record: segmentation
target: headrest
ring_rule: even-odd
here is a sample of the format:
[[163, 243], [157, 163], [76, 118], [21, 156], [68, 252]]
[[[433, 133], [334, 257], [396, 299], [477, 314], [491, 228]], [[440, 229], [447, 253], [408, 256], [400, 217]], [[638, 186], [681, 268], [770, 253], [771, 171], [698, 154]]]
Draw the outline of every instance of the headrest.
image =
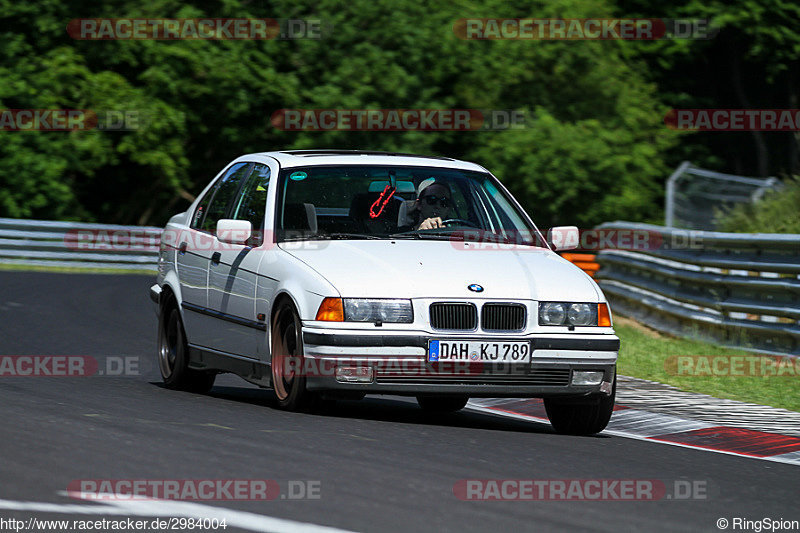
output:
[[308, 203], [287, 203], [284, 207], [284, 211], [283, 226], [284, 230], [289, 230], [310, 231], [312, 234], [318, 231], [316, 211], [314, 204]]

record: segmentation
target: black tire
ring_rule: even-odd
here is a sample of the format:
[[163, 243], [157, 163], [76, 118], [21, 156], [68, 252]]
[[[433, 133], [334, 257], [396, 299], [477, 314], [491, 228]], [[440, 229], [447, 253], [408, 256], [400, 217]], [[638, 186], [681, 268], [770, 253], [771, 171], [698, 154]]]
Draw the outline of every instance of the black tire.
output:
[[573, 403], [555, 398], [547, 398], [543, 400], [549, 420], [556, 433], [572, 435], [592, 435], [600, 432], [606, 428], [612, 415], [615, 403], [616, 385], [616, 376], [615, 378], [611, 395], [607, 396], [603, 394], [599, 399], [591, 403]]
[[300, 411], [315, 408], [320, 403], [318, 395], [307, 390], [304, 372], [304, 364], [301, 322], [297, 313], [292, 305], [287, 300], [277, 308], [272, 321], [271, 360], [273, 388], [280, 408], [289, 411]]
[[429, 412], [444, 413], [455, 412], [460, 410], [465, 407], [469, 399], [469, 396], [427, 396], [421, 395], [416, 397], [418, 403], [421, 408]]
[[159, 366], [164, 384], [168, 388], [206, 394], [213, 386], [216, 376], [215, 372], [200, 371], [189, 368], [189, 350], [179, 310], [169, 301], [162, 309], [159, 317], [158, 354]]

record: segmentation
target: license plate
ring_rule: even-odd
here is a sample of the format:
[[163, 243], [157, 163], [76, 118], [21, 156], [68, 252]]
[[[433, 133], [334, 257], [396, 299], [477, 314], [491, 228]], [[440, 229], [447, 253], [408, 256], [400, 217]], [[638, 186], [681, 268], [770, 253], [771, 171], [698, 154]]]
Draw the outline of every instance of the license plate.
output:
[[430, 340], [428, 348], [428, 362], [447, 361], [490, 362], [529, 362], [531, 350], [530, 342], [525, 341], [497, 342]]

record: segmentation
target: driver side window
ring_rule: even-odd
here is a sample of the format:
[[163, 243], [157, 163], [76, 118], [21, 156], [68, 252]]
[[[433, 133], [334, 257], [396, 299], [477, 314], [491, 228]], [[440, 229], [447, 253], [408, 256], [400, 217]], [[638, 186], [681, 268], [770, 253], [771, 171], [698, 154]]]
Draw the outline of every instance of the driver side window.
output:
[[193, 217], [191, 227], [203, 231], [213, 234], [216, 230], [216, 224], [219, 219], [224, 218], [230, 203], [238, 191], [242, 181], [247, 175], [251, 167], [251, 163], [237, 163], [229, 168], [227, 172], [222, 176], [206, 194], [201, 201]]
[[263, 234], [266, 206], [267, 195], [270, 178], [270, 170], [268, 166], [260, 163], [256, 163], [248, 179], [244, 184], [232, 210], [230, 217], [237, 220], [247, 220], [251, 222], [252, 230], [252, 235], [248, 245], [255, 247], [260, 246], [263, 242]]

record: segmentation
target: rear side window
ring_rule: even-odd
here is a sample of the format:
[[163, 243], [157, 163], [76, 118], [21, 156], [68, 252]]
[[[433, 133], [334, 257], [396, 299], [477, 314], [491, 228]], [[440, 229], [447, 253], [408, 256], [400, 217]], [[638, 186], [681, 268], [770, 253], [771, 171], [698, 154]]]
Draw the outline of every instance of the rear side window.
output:
[[199, 229], [203, 221], [204, 216], [208, 210], [208, 206], [217, 188], [217, 182], [205, 194], [199, 203], [196, 209], [191, 222], [190, 227], [194, 229]]
[[193, 219], [192, 228], [212, 233], [216, 232], [216, 224], [219, 219], [224, 218], [243, 181], [247, 176], [252, 165], [248, 163], [237, 163], [231, 167], [215, 184], [207, 193], [200, 203]]
[[263, 241], [263, 233], [267, 194], [270, 177], [270, 170], [267, 165], [256, 163], [241, 192], [231, 213], [231, 218], [238, 220], [247, 220], [251, 222], [253, 236], [249, 244], [253, 246], [260, 246]]

